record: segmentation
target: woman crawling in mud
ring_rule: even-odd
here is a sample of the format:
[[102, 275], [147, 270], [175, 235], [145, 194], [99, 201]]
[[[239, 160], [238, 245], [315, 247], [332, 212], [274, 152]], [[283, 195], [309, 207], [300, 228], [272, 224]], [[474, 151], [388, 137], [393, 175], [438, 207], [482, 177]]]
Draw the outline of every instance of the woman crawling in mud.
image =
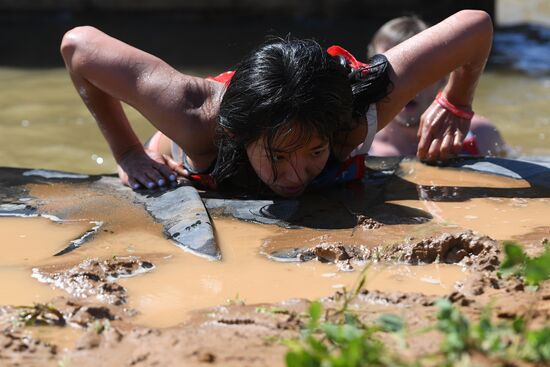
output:
[[[334, 46], [326, 50], [312, 40], [273, 39], [252, 52], [239, 63], [234, 71], [211, 78], [200, 78], [182, 74], [161, 60], [90, 27], [77, 27], [63, 37], [61, 52], [76, 88], [96, 120], [116, 159], [122, 181], [135, 189], [162, 187], [181, 176], [211, 188], [241, 187], [251, 192], [272, 192], [284, 197], [298, 196], [308, 188], [361, 177], [364, 156], [368, 151], [376, 132], [384, 127], [418, 92], [449, 74], [449, 79], [442, 92], [442, 97], [431, 104], [422, 125], [417, 152], [419, 159], [443, 160], [459, 152], [470, 125], [474, 92], [490, 51], [492, 39], [492, 24], [489, 16], [482, 11], [464, 10], [362, 64], [342, 48]], [[133, 131], [120, 103], [130, 104], [144, 115], [158, 130], [144, 148]]]

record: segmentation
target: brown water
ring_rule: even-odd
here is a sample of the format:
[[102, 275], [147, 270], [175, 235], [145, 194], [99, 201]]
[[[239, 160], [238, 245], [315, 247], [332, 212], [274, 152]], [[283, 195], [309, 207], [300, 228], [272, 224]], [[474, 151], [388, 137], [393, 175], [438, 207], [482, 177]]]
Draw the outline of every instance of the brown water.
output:
[[496, 17], [499, 25], [512, 25], [520, 23], [533, 23], [545, 25], [550, 25], [550, 3], [546, 0], [496, 0]]
[[63, 292], [51, 289], [31, 278], [31, 268], [50, 260], [53, 254], [59, 251], [72, 240], [78, 237], [91, 227], [89, 223], [79, 222], [60, 224], [45, 218], [0, 218], [0, 231], [1, 237], [0, 241], [3, 255], [0, 259], [0, 304], [27, 305], [37, 302], [45, 302], [57, 295], [62, 295]]
[[[66, 72], [61, 69], [32, 71], [0, 68], [0, 84], [5, 86], [0, 94], [0, 165], [7, 166], [46, 168], [88, 173], [114, 172], [115, 164], [109, 150], [91, 116], [75, 92]], [[531, 78], [523, 75], [486, 72], [481, 81], [474, 107], [477, 112], [490, 118], [501, 131], [506, 141], [524, 154], [550, 155], [550, 118], [550, 106], [547, 102], [550, 96], [550, 77]], [[149, 123], [134, 110], [127, 108], [130, 120], [143, 141], [154, 132]]]
[[[132, 278], [120, 279], [120, 284], [127, 288], [129, 296], [129, 306], [140, 311], [135, 323], [160, 327], [173, 325], [187, 319], [191, 310], [243, 301], [249, 304], [275, 302], [291, 298], [302, 298], [313, 299], [332, 294], [337, 289], [351, 286], [357, 278], [359, 272], [339, 272], [334, 265], [313, 261], [305, 263], [278, 263], [269, 260], [258, 251], [264, 238], [282, 233], [282, 229], [272, 226], [256, 225], [228, 219], [219, 219], [214, 221], [220, 247], [224, 255], [223, 262], [210, 262], [181, 250], [162, 237], [158, 231], [133, 229], [109, 236], [104, 236], [61, 258], [52, 258], [52, 254], [60, 250], [69, 240], [78, 236], [87, 228], [83, 226], [61, 225], [44, 218], [0, 218], [4, 258], [9, 259], [9, 264], [2, 264], [1, 292], [0, 304], [31, 304], [35, 302], [45, 302], [62, 293], [31, 278], [31, 267], [56, 264], [60, 267], [67, 261], [72, 262], [94, 257], [108, 258], [114, 255], [140, 255], [146, 258], [152, 258], [156, 266], [153, 272]], [[411, 291], [440, 295], [448, 293], [457, 281], [464, 279], [467, 274], [458, 266], [438, 264], [412, 267], [404, 266], [375, 266], [368, 270], [368, 288], [389, 291]]]
[[499, 240], [504, 240], [527, 234], [535, 228], [550, 226], [550, 198], [546, 197], [529, 198], [515, 197], [511, 193], [515, 190], [527, 189], [529, 185], [526, 181], [486, 174], [450, 169], [446, 169], [443, 175], [440, 169], [416, 163], [404, 163], [403, 168], [406, 173], [403, 177], [407, 180], [420, 186], [419, 191], [421, 196], [423, 191], [431, 187], [444, 186], [449, 187], [460, 196], [461, 188], [493, 188], [510, 189], [504, 196], [508, 195], [512, 197], [472, 197], [467, 200], [447, 201], [435, 201], [428, 198], [419, 200], [398, 200], [391, 203], [408, 206], [427, 211], [434, 217], [434, 221], [445, 225], [471, 229]]
[[[186, 319], [190, 310], [222, 304], [229, 300], [243, 300], [248, 303], [272, 302], [294, 297], [313, 298], [329, 295], [336, 289], [353, 284], [359, 272], [341, 273], [332, 265], [311, 262], [299, 264], [271, 262], [259, 253], [267, 240], [274, 248], [297, 244], [313, 244], [325, 235], [336, 240], [347, 238], [353, 243], [378, 244], [401, 240], [410, 235], [418, 237], [437, 231], [470, 228], [499, 239], [521, 236], [549, 225], [550, 203], [548, 198], [525, 199], [510, 197], [473, 198], [463, 201], [398, 200], [388, 202], [428, 211], [435, 219], [425, 225], [394, 225], [371, 231], [362, 229], [327, 233], [311, 230], [292, 232], [275, 227], [249, 224], [227, 219], [213, 219], [224, 259], [221, 263], [209, 262], [182, 251], [161, 236], [161, 228], [142, 211], [110, 197], [91, 196], [84, 191], [56, 186], [34, 188], [33, 195], [50, 199], [54, 205], [63, 206], [78, 198], [83, 210], [74, 214], [75, 223], [58, 224], [43, 218], [0, 218], [0, 245], [3, 255], [0, 261], [0, 304], [29, 304], [46, 301], [64, 293], [31, 279], [31, 267], [53, 264], [61, 268], [92, 257], [110, 258], [114, 255], [136, 255], [153, 258], [156, 267], [153, 272], [120, 281], [129, 291], [129, 304], [141, 312], [135, 322], [148, 325], [170, 326]], [[75, 92], [65, 70], [29, 70], [0, 68], [0, 166], [45, 168], [87, 173], [114, 172], [115, 165], [108, 148], [89, 113]], [[531, 77], [517, 73], [489, 71], [482, 76], [474, 106], [475, 111], [493, 120], [505, 139], [520, 155], [550, 155], [550, 75]], [[423, 266], [370, 266], [367, 287], [387, 291], [419, 291], [429, 294], [447, 294], [454, 284], [466, 276], [462, 269], [453, 265], [434, 264]], [[475, 187], [521, 189], [527, 186], [526, 182], [472, 173], [461, 173], [413, 164], [404, 179], [423, 186]], [[526, 20], [548, 25], [548, 4], [540, 1], [499, 0], [496, 14], [503, 23]], [[105, 230], [91, 242], [70, 254], [55, 259], [50, 256], [90, 227], [89, 220], [97, 219], [100, 214], [106, 218]], [[32, 331], [42, 338], [60, 341], [63, 346], [70, 347], [78, 335], [38, 328]], [[154, 132], [146, 120], [131, 108], [127, 108], [130, 120], [143, 141]]]
[[[157, 266], [152, 272], [118, 281], [128, 289], [129, 306], [140, 311], [135, 323], [156, 326], [171, 326], [187, 319], [191, 310], [242, 300], [248, 304], [280, 301], [291, 298], [316, 298], [326, 296], [343, 287], [349, 288], [357, 279], [358, 272], [341, 272], [336, 266], [313, 261], [302, 263], [280, 263], [269, 260], [263, 253], [268, 249], [315, 245], [323, 242], [374, 245], [403, 241], [412, 235], [416, 238], [468, 228], [502, 239], [529, 234], [538, 228], [547, 226], [550, 215], [550, 200], [546, 198], [529, 199], [509, 197], [466, 198], [451, 202], [426, 200], [394, 200], [386, 203], [421, 209], [432, 214], [434, 219], [428, 223], [414, 224], [387, 224], [373, 231], [360, 228], [325, 231], [311, 229], [293, 230], [272, 226], [253, 224], [225, 218], [214, 218], [214, 225], [224, 261], [210, 262], [181, 250], [163, 237], [160, 225], [154, 222], [143, 209], [110, 194], [99, 194], [85, 185], [58, 185], [29, 185], [30, 195], [42, 199], [47, 203], [43, 210], [68, 209], [70, 222], [61, 224], [42, 218], [0, 218], [1, 244], [4, 256], [0, 263], [2, 296], [0, 304], [27, 304], [46, 301], [62, 293], [31, 278], [31, 268], [46, 265], [62, 269], [86, 259], [134, 255], [150, 260]], [[434, 264], [422, 266], [384, 265], [370, 266], [367, 275], [367, 288], [390, 292], [403, 291], [438, 295], [449, 294], [456, 282], [468, 276], [461, 267], [452, 265]], [[424, 187], [453, 187], [458, 194], [472, 188], [522, 190], [529, 186], [525, 181], [471, 172], [437, 168], [410, 162], [403, 164], [403, 180]], [[102, 220], [104, 224], [99, 234], [79, 249], [56, 259], [51, 256], [88, 229], [92, 220]], [[399, 186], [390, 189], [399, 192]]]

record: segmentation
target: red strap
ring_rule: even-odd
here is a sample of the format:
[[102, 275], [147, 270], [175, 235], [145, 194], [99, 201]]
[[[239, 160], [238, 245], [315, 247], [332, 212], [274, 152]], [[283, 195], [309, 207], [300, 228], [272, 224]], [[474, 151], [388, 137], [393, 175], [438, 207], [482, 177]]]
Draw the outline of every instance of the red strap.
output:
[[[340, 46], [333, 45], [327, 49], [327, 53], [332, 56], [340, 56], [344, 57], [351, 67], [355, 69], [363, 69], [368, 68], [368, 65], [357, 60], [351, 53]], [[236, 71], [227, 71], [213, 77], [211, 76], [207, 77], [207, 79], [222, 83], [228, 85]]]
[[190, 177], [191, 180], [200, 185], [200, 188], [214, 190], [218, 189], [217, 188], [217, 183], [213, 176], [210, 174], [191, 174]]
[[235, 71], [226, 71], [214, 77], [210, 76], [205, 79], [207, 79], [222, 83], [228, 86], [232, 78], [235, 73]]
[[357, 60], [351, 53], [340, 46], [333, 45], [327, 49], [327, 53], [333, 57], [337, 56], [341, 56], [345, 58], [345, 59], [349, 64], [352, 68], [357, 69], [368, 68], [368, 65]]
[[437, 103], [442, 107], [450, 112], [457, 117], [468, 120], [471, 120], [474, 115], [474, 111], [464, 109], [457, 106], [453, 104], [445, 98], [442, 94], [442, 92], [439, 92], [436, 98]]

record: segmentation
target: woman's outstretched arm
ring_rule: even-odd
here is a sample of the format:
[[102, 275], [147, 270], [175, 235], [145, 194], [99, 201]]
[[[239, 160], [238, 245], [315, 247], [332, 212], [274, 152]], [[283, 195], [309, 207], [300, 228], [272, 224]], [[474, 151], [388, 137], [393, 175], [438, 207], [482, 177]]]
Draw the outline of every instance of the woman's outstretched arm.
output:
[[[489, 54], [492, 42], [492, 21], [486, 12], [474, 10], [465, 10], [457, 13], [389, 50], [384, 53], [390, 63], [390, 78], [393, 84], [393, 88], [388, 96], [377, 104], [379, 123], [379, 129], [383, 128], [419, 91], [450, 74], [449, 80], [442, 93], [452, 104], [466, 110], [471, 110], [475, 90]], [[467, 133], [470, 123], [470, 119], [458, 118], [435, 101], [423, 116], [419, 130], [420, 141], [417, 154], [420, 159], [446, 159], [450, 154], [459, 152], [462, 147], [462, 142]]]
[[213, 145], [214, 128], [212, 122], [218, 108], [213, 104], [214, 96], [217, 92], [214, 84], [203, 79], [184, 75], [156, 57], [113, 38], [92, 27], [78, 27], [65, 34], [61, 46], [61, 52], [70, 75], [77, 90], [98, 124], [109, 145], [118, 164], [127, 175], [128, 184], [133, 187], [154, 187], [175, 177], [173, 169], [178, 169], [170, 160], [149, 157], [131, 127], [122, 107], [121, 101], [131, 105], [147, 118], [155, 127], [176, 142], [190, 151], [196, 156], [212, 154], [215, 149]]

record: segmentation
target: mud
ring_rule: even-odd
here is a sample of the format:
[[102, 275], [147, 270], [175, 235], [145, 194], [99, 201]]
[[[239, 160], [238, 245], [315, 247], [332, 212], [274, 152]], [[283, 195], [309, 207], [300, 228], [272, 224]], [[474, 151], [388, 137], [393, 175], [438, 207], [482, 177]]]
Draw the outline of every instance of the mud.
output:
[[500, 251], [498, 242], [486, 236], [479, 236], [470, 231], [452, 234], [446, 233], [436, 237], [417, 240], [413, 237], [404, 242], [394, 244], [387, 246], [379, 246], [373, 247], [345, 245], [341, 243], [322, 243], [310, 248], [297, 248], [289, 251], [289, 257], [293, 257], [298, 261], [309, 261], [314, 259], [323, 263], [334, 263], [342, 270], [353, 271], [353, 263], [363, 264], [367, 262], [384, 262], [392, 264], [404, 264], [415, 265], [436, 263], [451, 264], [466, 266], [471, 270], [495, 270], [499, 263], [499, 257]]
[[376, 251], [375, 256], [382, 260], [387, 261], [391, 260], [414, 265], [435, 262], [457, 264], [467, 266], [472, 270], [495, 270], [499, 263], [498, 259], [500, 252], [497, 242], [489, 237], [476, 235], [470, 231], [454, 234], [444, 234], [438, 237], [418, 240], [392, 246], [384, 251], [380, 254], [381, 251]]
[[[349, 306], [365, 322], [375, 321], [380, 315], [391, 313], [401, 316], [407, 323], [409, 349], [400, 351], [409, 359], [437, 350], [441, 336], [435, 331], [418, 338], [418, 332], [434, 322], [436, 299], [447, 298], [474, 320], [490, 304], [496, 319], [511, 319], [529, 312], [532, 325], [547, 325], [550, 318], [550, 285], [544, 284], [536, 294], [516, 278], [501, 279], [495, 274], [501, 257], [501, 239], [513, 239], [524, 245], [529, 255], [541, 252], [543, 239], [550, 237], [550, 206], [545, 189], [520, 179], [424, 166], [406, 161], [397, 168], [394, 161], [389, 168], [396, 176], [381, 175], [382, 184], [368, 189], [350, 187], [327, 193], [322, 202], [315, 193], [303, 200], [289, 201], [205, 198], [223, 261], [208, 261], [182, 251], [167, 238], [166, 227], [148, 211], [112, 189], [104, 190], [100, 179], [91, 183], [33, 183], [25, 187], [25, 194], [33, 197], [33, 205], [23, 200], [25, 214], [51, 212], [66, 222], [56, 224], [43, 218], [0, 218], [0, 225], [14, 229], [12, 239], [21, 239], [1, 264], [15, 284], [33, 284], [42, 292], [40, 297], [29, 297], [15, 303], [25, 307], [0, 306], [1, 365], [50, 366], [151, 366], [155, 365], [283, 366], [286, 348], [280, 341], [297, 335], [308, 320], [304, 314], [311, 299], [320, 298], [327, 309], [338, 308], [366, 265], [366, 285]], [[91, 239], [61, 256], [52, 257], [71, 241], [88, 232], [92, 220], [104, 223]], [[71, 223], [80, 223], [56, 239], [40, 241], [40, 233], [70, 228]], [[34, 221], [47, 224], [33, 236]], [[399, 348], [394, 339], [383, 342]], [[337, 218], [331, 224], [326, 215]]]
[[127, 290], [115, 281], [120, 278], [133, 276], [145, 273], [154, 270], [154, 265], [148, 261], [142, 261], [136, 257], [116, 257], [107, 260], [93, 259], [88, 259], [77, 265], [61, 272], [53, 272], [47, 267], [39, 269], [34, 267], [32, 277], [44, 283], [50, 284], [55, 287], [65, 291], [74, 297], [81, 298], [95, 297], [97, 300], [111, 304], [120, 305], [127, 303]]
[[[191, 366], [217, 365], [224, 366], [283, 366], [283, 355], [287, 349], [278, 341], [297, 335], [299, 330], [308, 320], [303, 316], [309, 302], [304, 300], [291, 300], [276, 304], [243, 305], [235, 304], [213, 308], [197, 313], [188, 322], [175, 327], [164, 329], [135, 326], [131, 318], [121, 306], [105, 304], [99, 307], [95, 298], [71, 299], [64, 297], [53, 302], [54, 307], [61, 312], [65, 321], [63, 328], [79, 328], [83, 330], [71, 347], [64, 349], [24, 334], [25, 328], [14, 330], [14, 318], [20, 318], [20, 309], [6, 307], [1, 310], [4, 331], [1, 341], [7, 347], [0, 351], [0, 359], [8, 365], [26, 365], [57, 366], [60, 360], [67, 365], [92, 366], [99, 364], [116, 366], [123, 365], [147, 366], [158, 365], [174, 366], [183, 364]], [[548, 300], [550, 296], [550, 287], [545, 286], [536, 300], [518, 280], [503, 280], [498, 278], [492, 266], [469, 274], [460, 288], [449, 292], [445, 297], [461, 306], [465, 313], [474, 317], [491, 301], [496, 317], [508, 319], [526, 311], [528, 307], [532, 310], [534, 324], [543, 324], [548, 321]], [[350, 306], [366, 322], [373, 321], [382, 314], [393, 313], [404, 318], [411, 333], [425, 327], [434, 321], [434, 302], [442, 297], [417, 293], [381, 292], [365, 288]], [[409, 349], [404, 355], [410, 354], [410, 358], [436, 350], [438, 344], [427, 340], [437, 340], [438, 335], [424, 338], [408, 337]], [[494, 242], [486, 239], [472, 241], [474, 237], [466, 236], [475, 246], [454, 245], [448, 248], [473, 248], [472, 253], [482, 254], [489, 251]], [[460, 236], [448, 236], [430, 240], [419, 241], [412, 247], [424, 249], [425, 243], [455, 243]], [[323, 301], [326, 308], [339, 307], [343, 294], [341, 290]], [[417, 258], [428, 259], [433, 257], [432, 253]], [[460, 260], [456, 257], [450, 257], [455, 261], [464, 261], [465, 257]], [[396, 342], [388, 339], [387, 344], [391, 345]]]

